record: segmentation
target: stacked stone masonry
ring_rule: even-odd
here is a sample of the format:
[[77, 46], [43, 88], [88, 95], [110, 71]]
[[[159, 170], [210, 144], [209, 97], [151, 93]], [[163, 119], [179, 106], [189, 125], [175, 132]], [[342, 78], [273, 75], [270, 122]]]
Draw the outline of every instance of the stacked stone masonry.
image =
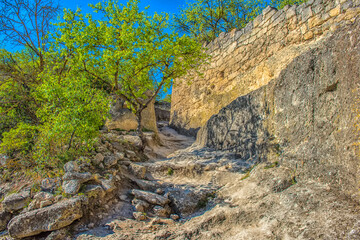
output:
[[280, 72], [296, 57], [308, 50], [319, 45], [323, 39], [329, 36], [340, 26], [352, 24], [360, 14], [360, 0], [311, 0], [300, 5], [287, 6], [280, 10], [273, 8], [269, 6], [258, 16], [244, 28], [240, 30], [235, 29], [228, 33], [221, 33], [220, 36], [206, 46], [207, 52], [211, 57], [210, 63], [202, 65], [202, 76], [190, 74], [181, 79], [176, 79], [172, 95], [171, 118], [171, 125], [184, 133], [195, 135], [197, 129], [205, 125], [209, 118], [238, 97], [249, 93], [265, 85], [271, 80], [279, 76]]

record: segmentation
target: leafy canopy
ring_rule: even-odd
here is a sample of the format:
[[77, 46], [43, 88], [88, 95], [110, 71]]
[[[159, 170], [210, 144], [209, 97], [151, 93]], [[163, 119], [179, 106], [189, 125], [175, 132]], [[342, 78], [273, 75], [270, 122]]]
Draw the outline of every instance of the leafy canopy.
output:
[[[85, 153], [91, 149], [109, 112], [110, 100], [114, 95], [127, 101], [127, 105], [137, 115], [141, 131], [141, 113], [160, 91], [170, 89], [173, 79], [180, 77], [192, 69], [196, 70], [200, 63], [205, 61], [206, 57], [197, 41], [187, 36], [180, 36], [169, 29], [169, 16], [165, 14], [148, 15], [138, 7], [138, 0], [130, 0], [125, 5], [112, 0], [92, 5], [92, 8], [103, 17], [99, 20], [93, 18], [91, 14], [83, 15], [80, 9], [76, 11], [64, 10], [63, 21], [57, 24], [51, 37], [47, 37], [50, 41], [42, 56], [44, 65], [37, 64], [40, 57], [30, 50], [13, 54], [3, 51], [0, 67], [6, 68], [8, 73], [2, 81], [0, 88], [1, 105], [0, 110], [2, 115], [9, 119], [0, 146], [0, 152], [22, 160], [27, 159], [27, 163], [41, 169], [54, 169], [59, 167], [62, 163]], [[11, 108], [16, 99], [17, 107]]]
[[178, 31], [187, 34], [192, 37], [197, 39], [201, 42], [209, 42], [216, 38], [221, 32], [229, 32], [234, 29], [241, 29], [246, 26], [246, 24], [255, 18], [270, 3], [274, 6], [280, 9], [289, 4], [297, 4], [308, 1], [306, 0], [273, 0], [269, 1], [265, 0], [256, 0], [252, 1], [244, 0], [196, 0], [194, 1], [189, 1], [184, 9], [181, 10], [174, 18], [174, 24]]
[[110, 93], [122, 98], [138, 117], [139, 127], [141, 122], [141, 113], [160, 91], [169, 89], [172, 83], [172, 79], [181, 77], [191, 69], [196, 69], [206, 56], [203, 52], [199, 43], [194, 39], [187, 36], [180, 36], [173, 31], [169, 31], [169, 15], [156, 13], [152, 16], [147, 15], [144, 11], [139, 11], [138, 0], [130, 0], [124, 6], [116, 1], [110, 1], [91, 5], [95, 12], [99, 13], [104, 17], [100, 20], [96, 20], [89, 14], [84, 16], [79, 9], [75, 12], [67, 9], [64, 14], [64, 22], [59, 24], [59, 33], [55, 38], [57, 42], [57, 49], [63, 57], [70, 55], [68, 64], [85, 74], [87, 78], [92, 79], [94, 85], [106, 89]]

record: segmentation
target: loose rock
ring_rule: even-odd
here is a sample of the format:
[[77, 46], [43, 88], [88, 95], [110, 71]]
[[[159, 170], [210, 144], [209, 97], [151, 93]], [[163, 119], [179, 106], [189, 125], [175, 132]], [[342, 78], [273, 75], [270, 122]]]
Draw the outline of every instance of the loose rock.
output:
[[171, 214], [170, 217], [172, 219], [175, 221], [179, 219], [180, 218], [179, 215], [175, 214]]
[[116, 179], [112, 176], [111, 175], [109, 179], [104, 179], [100, 180], [102, 188], [107, 192], [110, 192], [116, 189], [115, 180]]
[[74, 180], [78, 180], [82, 183], [92, 180], [93, 178], [91, 174], [92, 173], [85, 172], [87, 173], [78, 173], [72, 172], [69, 172], [65, 173], [63, 177], [62, 176], [63, 181]]
[[12, 219], [8, 224], [8, 228], [10, 236], [14, 238], [23, 238], [36, 235], [42, 232], [52, 231], [57, 230], [69, 225], [74, 221], [82, 217], [83, 215], [81, 204], [82, 200], [79, 198], [73, 198], [66, 201], [60, 202], [49, 207], [36, 210], [21, 214]]
[[3, 200], [2, 204], [5, 211], [10, 212], [16, 211], [24, 208], [29, 202], [31, 198], [30, 197], [30, 191], [26, 191], [19, 193], [15, 193], [8, 196]]
[[159, 217], [168, 218], [171, 212], [171, 208], [167, 205], [164, 206], [166, 207], [156, 206], [153, 208], [155, 215]]
[[149, 203], [146, 202], [138, 199], [134, 199], [132, 202], [133, 206], [134, 205], [137, 212], [146, 212], [149, 208], [150, 207]]
[[143, 200], [155, 205], [164, 206], [170, 202], [170, 200], [169, 199], [157, 194], [149, 192], [138, 190], [133, 189], [131, 192], [136, 198]]
[[145, 221], [147, 218], [145, 214], [141, 212], [134, 212], [133, 214], [134, 218], [138, 221]]
[[104, 163], [107, 168], [109, 168], [116, 165], [118, 162], [118, 158], [115, 156], [108, 156], [110, 157], [106, 157], [104, 160]]
[[81, 185], [81, 181], [79, 180], [72, 180], [68, 181], [64, 181], [62, 185], [63, 190], [66, 194], [70, 194], [73, 195], [78, 193], [80, 189]]
[[146, 175], [146, 167], [136, 164], [130, 163], [130, 165], [128, 167], [129, 171], [133, 173], [137, 178], [144, 179]]
[[42, 191], [50, 192], [54, 192], [55, 190], [61, 186], [61, 179], [59, 178], [46, 178], [41, 181], [41, 186], [40, 186]]
[[7, 225], [11, 218], [11, 214], [9, 212], [1, 211], [0, 212], [0, 231], [2, 231], [6, 229]]
[[64, 166], [64, 171], [67, 172], [77, 172], [79, 171], [79, 167], [77, 163], [74, 161], [69, 161], [71, 162], [67, 162]]
[[98, 165], [104, 160], [104, 156], [100, 153], [99, 153], [93, 158], [92, 162], [96, 165]]

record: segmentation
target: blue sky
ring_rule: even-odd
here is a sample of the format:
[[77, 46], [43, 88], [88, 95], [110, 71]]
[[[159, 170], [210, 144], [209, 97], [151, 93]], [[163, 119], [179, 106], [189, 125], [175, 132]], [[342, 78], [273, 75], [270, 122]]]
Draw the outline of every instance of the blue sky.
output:
[[[141, 0], [140, 3], [140, 7], [145, 8], [145, 6], [150, 6], [149, 11], [149, 13], [159, 12], [176, 13], [177, 13], [179, 9], [185, 5], [186, 1], [187, 0]], [[84, 13], [87, 13], [92, 12], [90, 7], [89, 9], [88, 4], [90, 3], [95, 4], [102, 0], [61, 0], [60, 3], [61, 7], [65, 8], [69, 8], [75, 10], [78, 6], [82, 9]], [[128, 1], [126, 0], [119, 0], [119, 3], [125, 3]]]

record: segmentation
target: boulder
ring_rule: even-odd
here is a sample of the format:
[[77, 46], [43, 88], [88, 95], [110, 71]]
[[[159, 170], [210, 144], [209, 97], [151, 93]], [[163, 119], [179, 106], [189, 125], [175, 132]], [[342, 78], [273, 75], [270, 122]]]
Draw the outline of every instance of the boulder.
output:
[[[107, 120], [105, 124], [109, 130], [124, 130], [128, 131], [137, 129], [138, 125], [137, 119], [134, 113], [129, 109], [124, 100], [120, 99], [114, 99], [110, 111], [111, 119]], [[155, 104], [155, 98], [148, 106], [147, 108], [142, 111], [142, 126], [147, 129], [157, 132], [156, 118], [155, 111], [154, 102]]]
[[168, 218], [171, 212], [171, 208], [167, 205], [163, 206], [165, 207], [159, 206], [155, 206], [153, 209], [155, 215], [159, 217]]
[[2, 231], [6, 229], [7, 225], [11, 218], [11, 214], [9, 212], [1, 211], [0, 212], [0, 231]]
[[5, 198], [2, 203], [3, 207], [6, 210], [4, 211], [11, 212], [16, 211], [24, 208], [30, 201], [31, 200], [30, 191], [22, 191], [24, 192], [11, 194], [6, 197]]
[[39, 192], [34, 196], [34, 200], [30, 203], [26, 210], [29, 211], [48, 206], [54, 203], [55, 199], [55, 197], [53, 194], [46, 192]]
[[107, 156], [109, 157], [105, 157], [104, 162], [105, 167], [109, 168], [115, 166], [118, 162], [119, 159], [115, 156]]
[[116, 189], [115, 181], [116, 181], [115, 177], [111, 176], [110, 177], [109, 179], [101, 179], [100, 182], [102, 187], [106, 192], [110, 192]]
[[145, 221], [147, 218], [145, 214], [141, 212], [134, 212], [133, 214], [134, 218], [138, 221]]
[[71, 162], [67, 162], [64, 166], [64, 168], [63, 166], [65, 172], [77, 172], [79, 171], [79, 167], [77, 163], [74, 161], [69, 161]]
[[38, 235], [39, 233], [58, 230], [69, 225], [76, 220], [82, 217], [83, 215], [82, 207], [81, 202], [82, 202], [81, 198], [73, 198], [68, 200], [60, 202], [49, 207], [45, 208], [39, 209], [21, 214], [15, 217], [9, 222], [8, 227], [9, 233], [11, 237], [16, 238], [23, 238]]
[[137, 178], [144, 179], [146, 174], [146, 167], [136, 164], [130, 163], [130, 165], [128, 167], [129, 171], [137, 177]]
[[104, 159], [104, 158], [103, 154], [99, 153], [92, 159], [92, 161], [95, 165], [99, 165]]
[[134, 205], [137, 212], [145, 212], [149, 209], [150, 205], [150, 204], [142, 200], [136, 199], [135, 198], [132, 202], [133, 206]]
[[86, 172], [86, 173], [69, 172], [66, 172], [62, 178], [65, 181], [74, 180], [78, 180], [82, 183], [92, 180], [93, 178], [91, 174], [91, 173]]
[[170, 202], [171, 201], [167, 198], [163, 196], [150, 192], [133, 189], [131, 192], [137, 199], [140, 199], [148, 202], [154, 205], [164, 206]]
[[99, 198], [100, 196], [100, 198], [104, 196], [105, 195], [105, 191], [104, 190], [101, 186], [97, 185], [86, 185], [84, 190], [85, 194], [89, 197]]
[[71, 180], [67, 181], [64, 181], [62, 185], [63, 190], [66, 194], [70, 194], [73, 195], [78, 193], [80, 189], [81, 185], [81, 181], [79, 180]]

